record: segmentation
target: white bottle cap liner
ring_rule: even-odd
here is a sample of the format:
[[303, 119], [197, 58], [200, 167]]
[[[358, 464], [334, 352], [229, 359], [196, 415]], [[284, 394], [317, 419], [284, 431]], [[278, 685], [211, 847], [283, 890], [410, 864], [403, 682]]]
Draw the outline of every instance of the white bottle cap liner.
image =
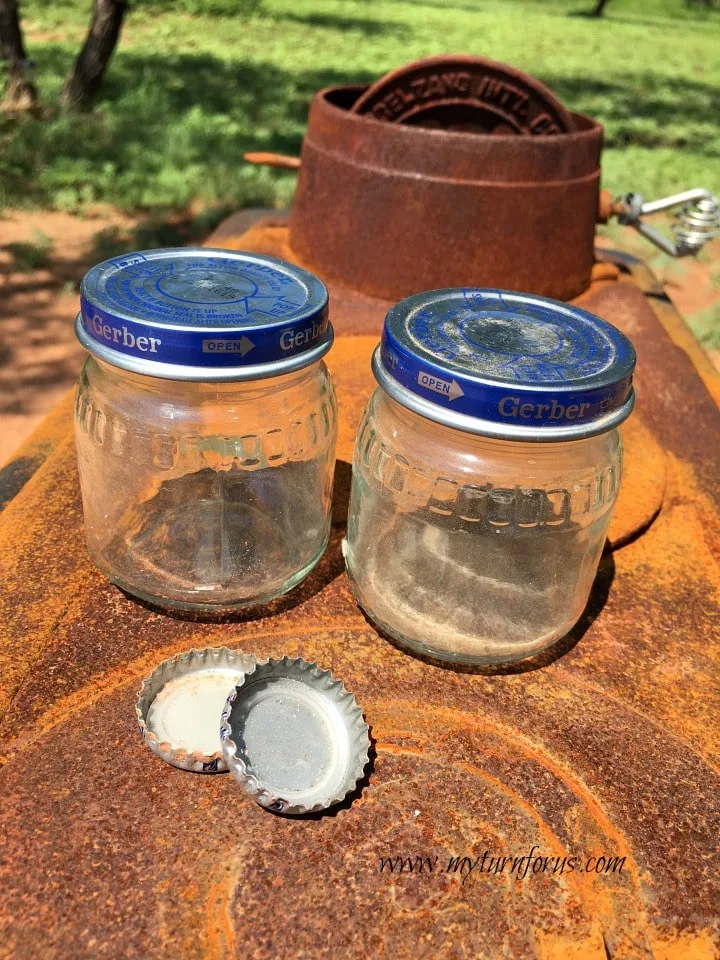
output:
[[162, 662], [143, 683], [136, 702], [136, 714], [144, 740], [153, 752], [173, 766], [190, 771], [210, 773], [227, 771], [221, 748], [220, 729], [221, 717], [228, 695], [247, 672], [255, 669], [258, 663], [256, 657], [223, 647], [189, 651]]
[[222, 715], [222, 750], [228, 767], [248, 795], [262, 806], [275, 812], [299, 815], [326, 809], [343, 800], [356, 786], [368, 761], [369, 728], [353, 695], [327, 671], [305, 660], [285, 658], [258, 664], [244, 675], [230, 695]]

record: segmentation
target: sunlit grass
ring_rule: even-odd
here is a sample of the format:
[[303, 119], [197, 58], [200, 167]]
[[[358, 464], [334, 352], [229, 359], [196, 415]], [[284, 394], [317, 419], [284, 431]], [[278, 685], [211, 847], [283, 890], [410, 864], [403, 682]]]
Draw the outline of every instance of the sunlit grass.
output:
[[66, 116], [57, 109], [57, 96], [82, 39], [90, 0], [29, 0], [24, 7], [25, 26], [45, 109], [44, 118], [0, 119], [0, 204], [81, 210], [91, 203], [106, 202], [128, 211], [178, 209], [189, 203], [286, 206], [295, 184], [292, 174], [251, 167], [242, 161], [244, 151], [255, 149], [298, 154], [312, 92], [331, 83], [366, 82], [414, 57], [451, 51], [474, 53], [509, 62], [544, 79], [571, 108], [592, 114], [605, 123], [604, 184], [617, 193], [635, 189], [650, 197], [699, 184], [720, 192], [720, 136], [718, 114], [720, 16], [670, 0], [610, 0], [603, 20], [578, 16], [592, 7], [592, 0], [288, 0], [136, 0], [95, 112], [81, 117]]

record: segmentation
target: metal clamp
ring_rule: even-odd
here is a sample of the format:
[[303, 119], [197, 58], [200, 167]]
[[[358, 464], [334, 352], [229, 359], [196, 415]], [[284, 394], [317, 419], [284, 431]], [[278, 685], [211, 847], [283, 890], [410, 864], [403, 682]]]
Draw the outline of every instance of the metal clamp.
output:
[[[720, 203], [707, 189], [697, 188], [646, 203], [639, 193], [629, 193], [626, 197], [615, 200], [609, 213], [616, 216], [620, 224], [631, 226], [671, 257], [681, 257], [697, 254], [707, 242], [720, 234]], [[643, 221], [644, 216], [677, 207], [681, 208], [676, 212], [671, 228], [675, 238], [674, 242]]]

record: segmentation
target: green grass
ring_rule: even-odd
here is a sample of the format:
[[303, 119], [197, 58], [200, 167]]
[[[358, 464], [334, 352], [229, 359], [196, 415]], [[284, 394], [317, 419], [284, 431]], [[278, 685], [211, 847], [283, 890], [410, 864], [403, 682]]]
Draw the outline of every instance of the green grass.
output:
[[207, 237], [220, 222], [234, 210], [231, 206], [220, 204], [194, 215], [183, 215], [171, 214], [169, 218], [165, 216], [151, 215], [132, 228], [124, 230], [116, 226], [111, 226], [98, 231], [92, 239], [91, 248], [92, 260], [97, 262], [134, 250], [186, 245], [194, 242], [199, 243]]
[[180, 209], [187, 203], [286, 206], [292, 195], [294, 175], [243, 164], [242, 154], [251, 149], [298, 154], [311, 94], [325, 84], [367, 82], [412, 58], [445, 52], [467, 52], [506, 61], [545, 80], [571, 108], [597, 116], [606, 126], [607, 146], [603, 160], [604, 185], [620, 193], [634, 188], [650, 198], [698, 184], [720, 192], [720, 133], [718, 126], [720, 11], [685, 7], [681, 0], [610, 0], [604, 20], [583, 17], [593, 0], [269, 0], [136, 0], [96, 109], [86, 116], [66, 116], [57, 107], [58, 94], [84, 35], [90, 0], [26, 0], [23, 13], [28, 45], [45, 108], [44, 117], [0, 118], [0, 204], [78, 210], [101, 201], [129, 211]]

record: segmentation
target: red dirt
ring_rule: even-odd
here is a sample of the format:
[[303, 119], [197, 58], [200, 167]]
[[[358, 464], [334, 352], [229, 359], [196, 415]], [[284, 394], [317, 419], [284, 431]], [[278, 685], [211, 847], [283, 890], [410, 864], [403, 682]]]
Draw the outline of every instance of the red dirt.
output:
[[[114, 226], [125, 228], [132, 226], [134, 221], [115, 212], [91, 218], [82, 218], [59, 212], [5, 212], [0, 220], [0, 411], [3, 427], [0, 437], [0, 463], [4, 462], [74, 382], [82, 364], [84, 352], [74, 337], [73, 323], [78, 307], [77, 283], [93, 259], [92, 241], [99, 231]], [[52, 239], [49, 268], [25, 272], [18, 269], [13, 256], [7, 249], [7, 244], [36, 242], [40, 233]]]

